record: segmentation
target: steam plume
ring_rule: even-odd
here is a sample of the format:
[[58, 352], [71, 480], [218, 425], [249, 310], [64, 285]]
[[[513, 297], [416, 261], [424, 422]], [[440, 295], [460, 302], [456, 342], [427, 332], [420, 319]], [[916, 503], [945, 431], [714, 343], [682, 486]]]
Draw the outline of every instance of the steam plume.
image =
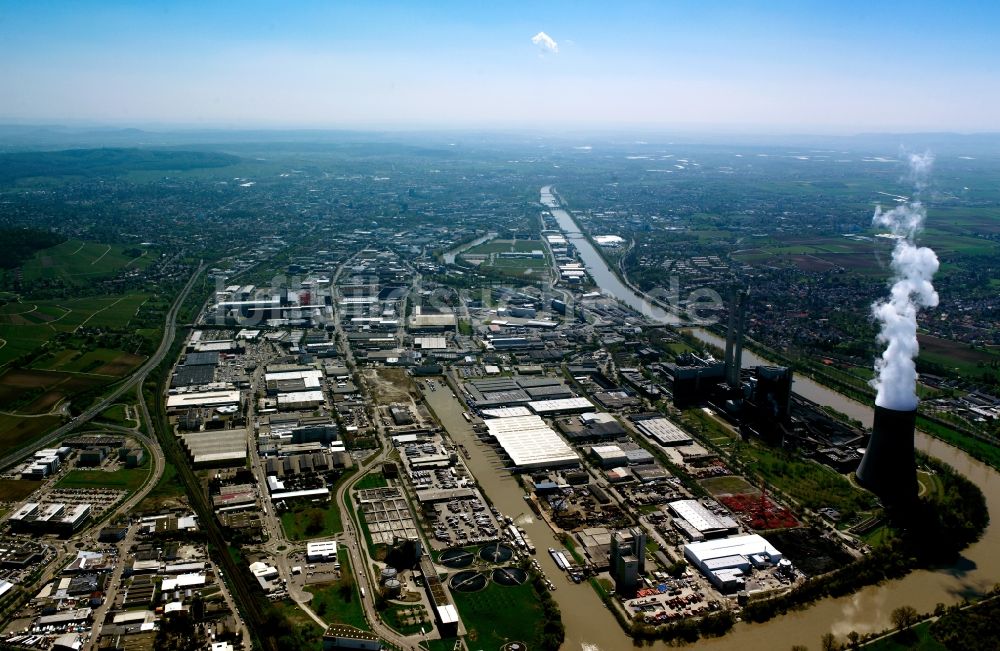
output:
[[[937, 256], [930, 248], [916, 246], [913, 239], [922, 228], [927, 211], [918, 199], [883, 213], [881, 206], [877, 207], [873, 220], [876, 225], [887, 227], [897, 239], [892, 256], [891, 267], [894, 273], [894, 282], [888, 299], [872, 304], [872, 314], [882, 325], [877, 341], [887, 346], [875, 363], [876, 376], [871, 383], [877, 390], [876, 404], [881, 407], [905, 411], [917, 408], [915, 359], [919, 349], [917, 335], [917, 313], [921, 307], [935, 307], [940, 300], [930, 281], [940, 265]], [[926, 187], [926, 181], [933, 158], [927, 153], [922, 155], [910, 154], [910, 173], [918, 194]]]

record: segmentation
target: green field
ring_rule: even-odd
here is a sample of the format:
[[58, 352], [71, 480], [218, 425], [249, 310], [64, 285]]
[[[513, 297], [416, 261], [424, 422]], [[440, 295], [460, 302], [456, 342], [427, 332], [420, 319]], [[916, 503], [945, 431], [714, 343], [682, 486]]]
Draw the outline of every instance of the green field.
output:
[[545, 250], [544, 243], [540, 240], [527, 239], [513, 240], [505, 240], [495, 239], [464, 251], [462, 255], [480, 255], [503, 252], [530, 252], [536, 250]]
[[[313, 594], [313, 598], [309, 603], [310, 608], [321, 618], [325, 621], [347, 624], [363, 630], [370, 630], [360, 601], [360, 597], [349, 560], [344, 557], [340, 559], [341, 565], [341, 579], [337, 581], [310, 585], [306, 586], [305, 590]], [[370, 594], [368, 598], [374, 597]]]
[[5, 455], [21, 448], [33, 442], [60, 423], [62, 419], [58, 416], [25, 417], [11, 416], [4, 414], [0, 414], [0, 455]]
[[876, 507], [874, 496], [852, 484], [848, 479], [826, 466], [810, 461], [801, 460], [781, 451], [754, 445], [741, 444], [734, 451], [734, 455], [743, 462], [748, 470], [760, 476], [768, 483], [810, 509], [829, 507], [837, 509], [845, 520], [850, 520], [855, 514], [872, 510]]
[[869, 644], [862, 647], [867, 651], [949, 651], [949, 649], [933, 638], [930, 633], [931, 622], [923, 622], [906, 631], [896, 633], [888, 637]]
[[[0, 366], [29, 353], [33, 353], [42, 345], [62, 333], [72, 333], [80, 327], [126, 329], [142, 305], [148, 301], [148, 294], [130, 294], [121, 296], [37, 300], [25, 299], [23, 303], [11, 303], [0, 307]], [[65, 351], [61, 348], [46, 357], [40, 368], [54, 368], [61, 362], [59, 356]]]
[[529, 649], [540, 648], [536, 643], [542, 631], [542, 610], [530, 581], [522, 585], [509, 587], [491, 583], [482, 591], [471, 593], [453, 592], [452, 596], [468, 632], [468, 648], [496, 651], [506, 642], [523, 641]]
[[720, 476], [699, 480], [699, 483], [714, 496], [728, 494], [738, 494], [759, 493], [759, 490], [741, 477], [735, 476]]
[[0, 502], [17, 502], [26, 498], [41, 486], [41, 482], [29, 480], [0, 479]]
[[136, 512], [151, 511], [159, 510], [166, 505], [174, 502], [185, 496], [185, 491], [183, 486], [177, 478], [177, 468], [167, 460], [164, 467], [164, 471], [159, 481], [136, 507]]
[[147, 452], [142, 463], [138, 468], [121, 468], [115, 471], [72, 469], [56, 483], [56, 488], [67, 488], [71, 489], [99, 487], [125, 491], [132, 493], [142, 486], [150, 473], [151, 463]]
[[354, 486], [354, 490], [359, 490], [363, 489], [387, 487], [388, 483], [385, 478], [381, 473], [369, 473], [360, 479]]
[[314, 504], [305, 500], [295, 504], [290, 508], [282, 512], [280, 519], [285, 533], [289, 540], [296, 541], [327, 536], [340, 532], [343, 528], [339, 510], [335, 503], [332, 499], [320, 504]]
[[125, 247], [121, 245], [69, 240], [55, 246], [38, 252], [22, 266], [23, 281], [27, 284], [56, 280], [72, 285], [85, 284], [96, 278], [105, 277], [127, 267], [142, 268], [150, 262], [151, 257], [146, 250]]

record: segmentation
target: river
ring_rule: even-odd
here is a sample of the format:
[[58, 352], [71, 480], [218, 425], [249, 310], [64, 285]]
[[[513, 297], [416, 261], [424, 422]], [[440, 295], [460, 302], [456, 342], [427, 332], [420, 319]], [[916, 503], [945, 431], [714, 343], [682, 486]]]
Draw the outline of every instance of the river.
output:
[[649, 301], [646, 296], [637, 292], [625, 284], [609, 267], [604, 259], [589, 240], [583, 235], [574, 220], [560, 205], [559, 201], [552, 191], [550, 186], [546, 186], [541, 189], [541, 202], [550, 212], [567, 238], [576, 248], [588, 272], [602, 292], [617, 299], [652, 321], [659, 323], [678, 323], [677, 317]]

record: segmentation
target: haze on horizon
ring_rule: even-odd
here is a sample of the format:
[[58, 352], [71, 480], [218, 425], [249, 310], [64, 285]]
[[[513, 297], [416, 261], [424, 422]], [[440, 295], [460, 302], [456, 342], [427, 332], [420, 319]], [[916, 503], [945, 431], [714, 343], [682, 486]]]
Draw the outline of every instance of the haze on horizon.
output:
[[489, 7], [463, 2], [439, 2], [427, 7], [405, 2], [335, 3], [320, 2], [144, 3], [96, 0], [85, 5], [67, 2], [9, 3], [0, 12], [0, 122], [251, 128], [658, 128], [733, 131], [852, 133], [868, 131], [1000, 131], [1000, 51], [993, 44], [1000, 6], [992, 3], [870, 2], [762, 2], [708, 7], [697, 3], [504, 3]]

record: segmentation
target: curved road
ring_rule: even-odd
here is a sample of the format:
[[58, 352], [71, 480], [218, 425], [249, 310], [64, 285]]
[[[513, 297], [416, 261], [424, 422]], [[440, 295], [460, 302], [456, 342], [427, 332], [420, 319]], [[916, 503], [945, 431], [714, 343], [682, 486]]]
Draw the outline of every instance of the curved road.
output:
[[[166, 314], [164, 332], [158, 349], [140, 368], [102, 400], [79, 416], [28, 446], [6, 456], [0, 459], [0, 468], [8, 467], [33, 453], [37, 449], [43, 448], [94, 418], [115, 402], [122, 395], [131, 389], [141, 385], [151, 371], [158, 366], [172, 346], [176, 331], [176, 317], [180, 307], [190, 292], [195, 282], [205, 268], [205, 263], [201, 260], [199, 265]], [[141, 406], [145, 409], [144, 402], [140, 401]]]

